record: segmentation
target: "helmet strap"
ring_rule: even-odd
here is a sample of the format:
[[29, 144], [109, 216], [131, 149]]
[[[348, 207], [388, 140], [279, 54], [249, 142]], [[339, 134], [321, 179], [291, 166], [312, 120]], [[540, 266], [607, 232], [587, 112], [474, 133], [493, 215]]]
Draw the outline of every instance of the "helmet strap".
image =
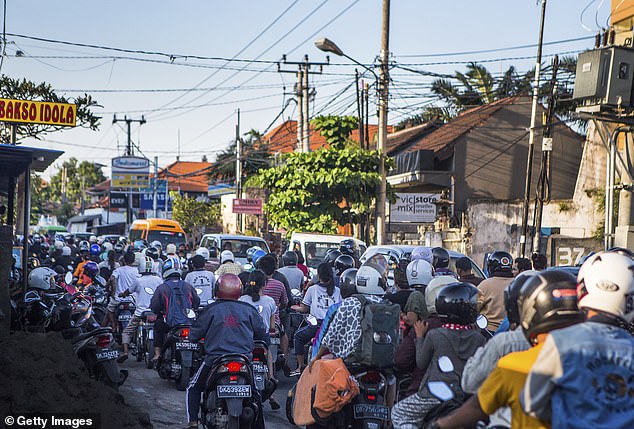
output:
[[627, 331], [634, 336], [634, 324], [627, 322], [619, 317], [609, 313], [603, 311], [592, 309], [587, 309], [593, 311], [598, 314], [594, 316], [587, 320], [594, 322], [605, 324], [617, 327], [623, 329]]

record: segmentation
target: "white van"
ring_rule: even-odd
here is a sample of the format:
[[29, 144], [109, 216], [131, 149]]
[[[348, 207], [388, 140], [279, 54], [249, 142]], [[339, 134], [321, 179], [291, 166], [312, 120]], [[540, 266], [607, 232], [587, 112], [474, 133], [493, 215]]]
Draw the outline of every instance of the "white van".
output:
[[307, 266], [314, 271], [323, 260], [326, 253], [330, 248], [338, 248], [342, 240], [351, 238], [355, 241], [359, 249], [359, 253], [356, 257], [360, 257], [365, 251], [367, 247], [364, 242], [349, 236], [333, 235], [310, 233], [292, 233], [289, 246], [289, 250], [300, 250], [305, 259]]
[[247, 259], [246, 250], [254, 246], [258, 246], [268, 253], [270, 252], [268, 245], [265, 240], [259, 237], [225, 234], [205, 234], [202, 238], [199, 246], [209, 248], [216, 247], [220, 253], [223, 250], [228, 250], [232, 251], [237, 262], [243, 265], [247, 264]]

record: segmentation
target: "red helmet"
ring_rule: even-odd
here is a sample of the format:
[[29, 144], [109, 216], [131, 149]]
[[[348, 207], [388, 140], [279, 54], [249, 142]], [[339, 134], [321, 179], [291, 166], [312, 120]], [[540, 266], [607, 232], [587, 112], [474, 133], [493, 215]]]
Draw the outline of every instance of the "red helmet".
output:
[[216, 285], [215, 292], [216, 298], [222, 299], [233, 300], [238, 300], [242, 293], [242, 283], [240, 279], [237, 275], [229, 273], [225, 273], [218, 278]]

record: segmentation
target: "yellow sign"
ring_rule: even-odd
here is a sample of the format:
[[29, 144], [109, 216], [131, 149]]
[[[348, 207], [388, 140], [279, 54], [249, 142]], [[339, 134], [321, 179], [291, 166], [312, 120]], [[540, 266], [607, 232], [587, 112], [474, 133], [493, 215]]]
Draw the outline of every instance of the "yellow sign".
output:
[[125, 174], [120, 174], [112, 173], [111, 185], [112, 187], [131, 188], [136, 188], [147, 187], [149, 182], [149, 175]]
[[76, 112], [77, 108], [75, 104], [33, 101], [8, 99], [0, 98], [0, 121], [27, 123], [44, 124], [58, 126], [76, 126]]

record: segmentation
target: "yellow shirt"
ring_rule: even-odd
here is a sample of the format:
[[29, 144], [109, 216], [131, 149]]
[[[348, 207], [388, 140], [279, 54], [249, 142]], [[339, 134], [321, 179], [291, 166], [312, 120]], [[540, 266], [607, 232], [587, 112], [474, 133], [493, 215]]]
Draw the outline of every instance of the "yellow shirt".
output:
[[478, 391], [477, 396], [481, 408], [488, 416], [501, 407], [507, 406], [511, 408], [512, 416], [511, 429], [546, 429], [551, 428], [539, 420], [524, 413], [520, 403], [520, 395], [525, 383], [528, 373], [536, 360], [543, 344], [540, 344], [527, 350], [508, 354], [499, 360], [497, 367], [491, 372]]

